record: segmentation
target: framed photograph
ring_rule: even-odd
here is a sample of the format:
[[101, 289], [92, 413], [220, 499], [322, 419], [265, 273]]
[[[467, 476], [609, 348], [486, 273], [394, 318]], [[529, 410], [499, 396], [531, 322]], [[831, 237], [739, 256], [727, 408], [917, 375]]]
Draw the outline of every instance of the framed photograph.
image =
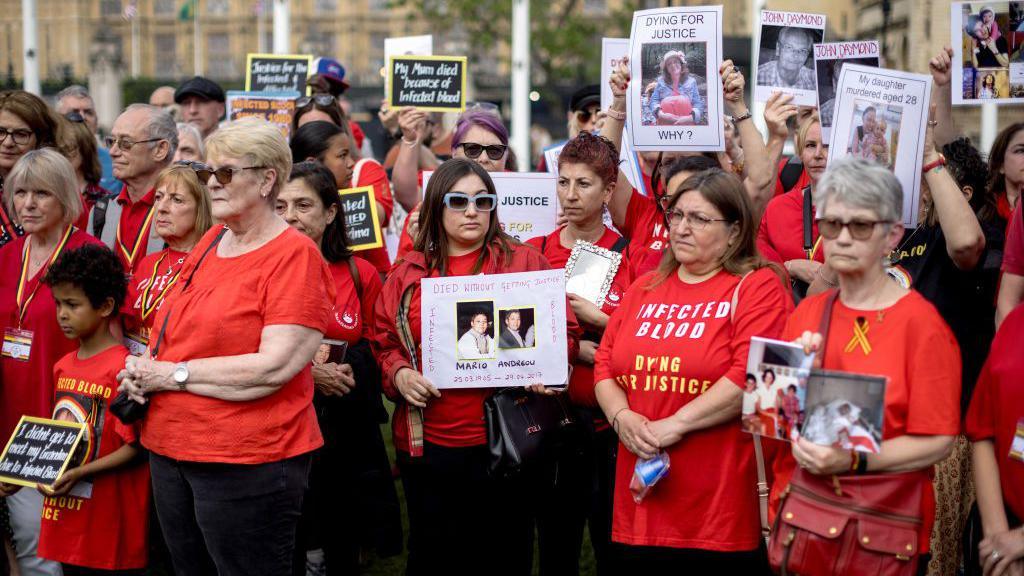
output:
[[1024, 103], [1024, 1], [970, 1], [952, 3], [950, 16], [952, 45], [954, 52], [952, 67], [953, 105], [974, 105], [990, 102], [998, 104], [1007, 103]]
[[593, 303], [599, 308], [603, 305], [621, 263], [622, 257], [621, 253], [612, 251], [581, 240], [577, 240], [565, 265], [566, 292], [578, 295]]
[[887, 378], [883, 377], [824, 370], [812, 370], [807, 383], [806, 418], [800, 435], [815, 444], [878, 454], [883, 437], [884, 403]]
[[536, 339], [535, 324], [536, 312], [533, 306], [526, 306], [522, 307], [499, 307], [498, 348], [505, 349], [527, 349], [536, 347]]
[[804, 421], [807, 381], [815, 355], [804, 353], [802, 347], [792, 343], [758, 337], [753, 337], [750, 344], [741, 413], [741, 429], [746, 432], [786, 440], [793, 440]]
[[313, 359], [313, 364], [318, 365], [331, 363], [340, 364], [344, 363], [345, 357], [347, 352], [348, 342], [340, 340], [328, 339], [323, 339]]
[[494, 314], [494, 301], [461, 301], [456, 304], [456, 340], [457, 360], [471, 360], [492, 359], [496, 357]]

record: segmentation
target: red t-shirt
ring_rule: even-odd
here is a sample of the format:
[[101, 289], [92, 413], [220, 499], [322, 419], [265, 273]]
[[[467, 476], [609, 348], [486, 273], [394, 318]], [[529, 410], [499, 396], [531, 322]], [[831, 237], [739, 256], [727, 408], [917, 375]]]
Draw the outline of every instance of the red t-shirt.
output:
[[[385, 224], [381, 225], [382, 233], [391, 216], [394, 202], [392, 197], [390, 184], [384, 169], [377, 161], [370, 159], [363, 159], [356, 165], [352, 180], [353, 187], [372, 186], [376, 200], [380, 203], [384, 210], [383, 217]], [[361, 251], [357, 254], [372, 264], [379, 273], [386, 273], [390, 270], [391, 262], [385, 246]]]
[[150, 190], [137, 202], [132, 202], [126, 186], [115, 200], [121, 205], [122, 209], [113, 247], [116, 255], [128, 272], [133, 273], [147, 252], [147, 246], [151, 230], [155, 199], [155, 188]]
[[[864, 312], [847, 307], [837, 299], [832, 312], [823, 365], [825, 369], [886, 376], [888, 380], [885, 394], [883, 441], [906, 435], [957, 435], [960, 430], [960, 351], [954, 336], [933, 305], [917, 292], [912, 290], [894, 305], [884, 310], [881, 322], [875, 312]], [[806, 297], [790, 317], [783, 334], [783, 340], [795, 340], [805, 331], [817, 332], [829, 292]], [[930, 481], [925, 485], [922, 505], [925, 521], [919, 546], [922, 552], [926, 552], [934, 515], [934, 498]], [[795, 464], [790, 452], [784, 452], [776, 462], [776, 488], [780, 489], [788, 483]], [[854, 327], [858, 317], [866, 317], [869, 352], [856, 343], [848, 353], [846, 349], [854, 337]]]
[[629, 262], [632, 276], [637, 278], [656, 268], [664, 250], [669, 247], [669, 237], [666, 222], [653, 197], [641, 194], [634, 188], [627, 209], [625, 221], [620, 229], [623, 235], [631, 239], [630, 250], [632, 256]]
[[188, 256], [188, 252], [180, 252], [168, 248], [159, 252], [147, 255], [136, 265], [136, 272], [129, 282], [126, 301], [122, 311], [126, 330], [142, 337], [148, 339], [157, 313], [174, 284], [185, 261]]
[[[53, 366], [56, 361], [79, 346], [77, 342], [66, 337], [57, 323], [55, 302], [49, 287], [40, 283], [46, 272], [45, 266], [35, 276], [27, 281], [24, 292], [27, 303], [21, 328], [34, 333], [28, 362], [0, 356], [0, 439], [6, 443], [22, 415], [47, 417], [51, 414], [54, 390]], [[19, 312], [16, 300], [22, 267], [24, 248], [30, 236], [22, 236], [0, 248], [0, 337], [7, 328], [17, 329]], [[76, 230], [70, 234], [64, 250], [71, 250], [86, 244], [102, 245], [99, 241], [86, 233]]]
[[[767, 205], [759, 226], [757, 240], [758, 250], [765, 259], [781, 264], [791, 260], [807, 259], [807, 254], [803, 247], [803, 188], [795, 188], [789, 192], [771, 199]], [[812, 236], [815, 240], [813, 259], [819, 262], [824, 262], [824, 254], [822, 250], [816, 222], [812, 224]]]
[[1018, 518], [1024, 518], [1024, 461], [1010, 457], [1010, 447], [1015, 435], [1018, 424], [1024, 417], [1024, 380], [1020, 377], [1024, 370], [1024, 357], [1021, 353], [1020, 344], [1024, 339], [1024, 307], [1018, 307], [1004, 319], [992, 344], [990, 354], [977, 383], [966, 419], [966, 434], [972, 441], [991, 440], [994, 444], [1004, 502]]
[[1024, 218], [1021, 217], [1022, 203], [1019, 202], [1009, 221], [1007, 228], [1007, 237], [1002, 264], [1002, 268], [1003, 272], [1017, 275], [1024, 276]]
[[324, 338], [344, 341], [355, 345], [362, 337], [371, 338], [373, 306], [379, 295], [382, 285], [379, 275], [373, 265], [359, 257], [352, 257], [360, 276], [362, 299], [358, 295], [348, 262], [342, 262], [329, 264], [337, 294]]
[[[593, 366], [578, 360], [574, 365], [568, 386], [568, 395], [574, 404], [596, 408], [598, 405], [594, 389]], [[620, 305], [623, 297], [632, 280], [628, 264], [630, 256], [629, 247], [622, 251], [623, 258], [600, 311], [610, 316]], [[564, 268], [572, 250], [561, 245], [560, 239], [561, 227], [546, 237], [535, 237], [526, 242], [542, 251], [552, 268]], [[607, 227], [596, 245], [609, 250], [622, 236]], [[594, 333], [592, 328], [584, 327], [583, 340], [592, 339], [597, 344], [600, 340], [600, 333]]]
[[[213, 247], [196, 271], [190, 286], [184, 288], [199, 257], [223, 228], [215, 225], [203, 238], [183, 265], [182, 274], [153, 323], [162, 326], [165, 314], [170, 316], [157, 360], [173, 362], [257, 353], [263, 328], [272, 325], [300, 325], [325, 333], [336, 294], [333, 278], [317, 246], [306, 236], [290, 227], [262, 247], [238, 257], [221, 258]], [[176, 391], [154, 394], [142, 431], [142, 443], [152, 451], [176, 460], [246, 464], [273, 462], [309, 452], [323, 444], [312, 403], [313, 381], [308, 364], [277, 391], [257, 400], [235, 402]]]
[[[105, 570], [124, 570], [145, 568], [147, 561], [150, 493], [148, 464], [142, 460], [91, 478], [92, 492], [88, 498], [72, 495], [44, 498], [38, 552], [41, 557], [73, 565]], [[79, 359], [76, 352], [69, 353], [54, 366], [53, 372], [56, 385], [54, 418], [87, 423], [93, 441], [98, 438], [98, 447], [94, 447], [90, 461], [104, 457], [138, 440], [137, 427], [122, 424], [109, 410], [109, 404], [117, 394], [116, 374], [123, 369], [128, 351], [122, 346], [116, 345], [88, 359]], [[84, 485], [81, 481], [73, 490], [72, 494]]]
[[[686, 284], [674, 273], [654, 288], [646, 289], [654, 274], [637, 279], [627, 292], [620, 308], [612, 316], [596, 355], [595, 382], [613, 378], [627, 395], [630, 409], [654, 421], [668, 417], [712, 387], [722, 377], [742, 388], [751, 336], [778, 337], [792, 302], [779, 277], [767, 268], [749, 274], [740, 287], [734, 314], [731, 301], [742, 278], [723, 271], [698, 284]], [[612, 540], [631, 545], [735, 551], [756, 549], [760, 542], [755, 468], [751, 435], [741, 432], [739, 414], [733, 421], [691, 433], [667, 449], [672, 468], [639, 505], [634, 502], [628, 489], [637, 457], [620, 445], [616, 464]]]

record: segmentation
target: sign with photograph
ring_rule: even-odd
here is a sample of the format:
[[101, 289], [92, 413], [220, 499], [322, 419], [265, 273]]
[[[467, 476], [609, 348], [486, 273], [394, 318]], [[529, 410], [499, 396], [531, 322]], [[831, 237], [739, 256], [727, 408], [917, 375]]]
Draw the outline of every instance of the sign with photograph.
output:
[[962, 105], [981, 104], [986, 102], [1001, 103], [1024, 103], [1024, 2], [985, 2], [952, 2], [950, 17], [953, 54], [951, 83], [953, 104]]
[[295, 111], [295, 99], [299, 97], [299, 92], [266, 93], [258, 92], [228, 91], [226, 95], [226, 117], [229, 122], [251, 117], [263, 119], [277, 126], [286, 139], [290, 139], [292, 121]]
[[390, 108], [400, 108], [414, 106], [422, 110], [449, 112], [460, 112], [465, 109], [467, 77], [466, 73], [467, 57], [435, 56], [392, 56], [392, 57], [388, 62], [387, 77], [387, 100]]
[[851, 64], [843, 66], [838, 83], [834, 118], [829, 141], [829, 163], [849, 155], [853, 155], [879, 163], [892, 170], [902, 185], [903, 191], [902, 221], [907, 228], [917, 227], [920, 196], [921, 169], [932, 82], [931, 76]]
[[741, 413], [741, 427], [743, 431], [784, 440], [794, 440], [804, 420], [807, 379], [814, 360], [814, 354], [805, 354], [802, 347], [792, 343], [753, 336], [750, 344]]
[[[433, 35], [420, 35], [418, 36], [412, 36], [385, 38], [384, 43], [384, 62], [389, 62], [392, 56], [429, 56], [433, 54]], [[384, 93], [388, 93], [391, 75], [384, 73], [386, 85]]]
[[814, 107], [817, 103], [813, 50], [813, 45], [823, 42], [826, 16], [819, 14], [772, 11], [762, 11], [758, 49], [757, 70], [754, 95], [755, 101], [766, 102], [774, 92], [782, 92], [794, 96], [793, 104]]
[[0, 482], [34, 488], [39, 484], [51, 487], [66, 469], [71, 465], [80, 442], [85, 432], [85, 424], [61, 420], [55, 420], [23, 416], [19, 422], [0, 457]]
[[307, 54], [295, 55], [261, 54], [249, 53], [247, 57], [245, 87], [246, 92], [266, 92], [270, 93], [285, 92], [299, 92], [304, 94], [308, 93], [306, 81], [312, 69], [313, 56]]
[[453, 277], [425, 278], [421, 281], [422, 299], [422, 326], [421, 330], [422, 366], [424, 376], [438, 388], [484, 388], [544, 384], [550, 386], [564, 386], [568, 380], [565, 281], [563, 269], [530, 272]]
[[817, 82], [817, 99], [823, 141], [828, 141], [833, 120], [839, 76], [843, 66], [847, 64], [855, 64], [877, 68], [880, 64], [880, 49], [878, 41], [856, 41], [818, 44], [814, 45], [814, 59]]
[[601, 110], [607, 110], [611, 105], [613, 98], [610, 85], [608, 81], [612, 73], [619, 65], [622, 58], [629, 55], [629, 38], [610, 38], [604, 37], [602, 41], [601, 64], [601, 98]]
[[815, 444], [878, 454], [883, 437], [884, 403], [887, 379], [882, 377], [823, 370], [812, 370], [807, 382], [805, 422], [800, 433], [802, 437]]
[[361, 187], [339, 190], [339, 194], [345, 217], [345, 229], [349, 244], [349, 248], [353, 251], [360, 251], [379, 247], [383, 245], [383, 237], [380, 227], [374, 190], [372, 186], [363, 186]]
[[576, 294], [595, 304], [598, 308], [602, 307], [620, 266], [622, 258], [622, 253], [603, 248], [589, 242], [577, 240], [565, 265], [566, 293]]
[[[545, 236], [556, 230], [558, 206], [556, 184], [558, 175], [541, 172], [519, 173], [513, 172], [490, 173], [498, 196], [498, 219], [504, 231], [518, 240], [523, 241], [538, 236]], [[423, 174], [424, 195], [433, 172], [426, 170]]]
[[722, 90], [718, 67], [722, 59], [722, 6], [688, 6], [646, 10], [634, 12], [630, 42], [630, 70], [632, 79], [628, 101], [628, 124], [633, 145], [636, 151], [723, 151], [725, 146], [722, 113]]

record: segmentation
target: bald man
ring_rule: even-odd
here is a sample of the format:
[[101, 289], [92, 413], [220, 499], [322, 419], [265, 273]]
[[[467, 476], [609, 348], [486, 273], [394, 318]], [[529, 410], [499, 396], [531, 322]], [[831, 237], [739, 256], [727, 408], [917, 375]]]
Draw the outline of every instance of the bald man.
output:
[[172, 86], [160, 86], [151, 93], [149, 100], [150, 105], [166, 109], [174, 105], [174, 96], [176, 88]]

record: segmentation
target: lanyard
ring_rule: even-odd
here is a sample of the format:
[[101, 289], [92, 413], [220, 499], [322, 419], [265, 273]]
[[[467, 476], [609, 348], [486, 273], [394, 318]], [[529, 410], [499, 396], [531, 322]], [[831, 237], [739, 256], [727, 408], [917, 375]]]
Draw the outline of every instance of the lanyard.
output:
[[147, 238], [151, 221], [155, 210], [155, 205], [150, 207], [145, 219], [139, 231], [132, 250], [129, 252], [122, 239], [120, 222], [117, 227], [116, 234], [116, 243], [126, 261], [126, 266], [130, 272], [141, 245]]
[[[16, 301], [19, 313], [18, 320], [20, 329], [29, 305], [33, 299], [42, 281], [37, 282], [30, 292], [26, 295], [25, 293], [28, 280], [28, 273], [30, 258], [31, 239], [26, 239], [23, 251], [23, 263], [16, 296]], [[44, 276], [48, 269], [57, 259], [66, 245], [73, 229], [70, 224], [66, 229], [61, 239], [47, 263], [44, 266], [41, 272]]]
[[815, 256], [821, 245], [822, 240], [820, 234], [815, 241], [813, 247], [807, 251], [807, 256], [808, 260], [814, 260]]
[[163, 289], [150, 300], [150, 294], [158, 274], [158, 271], [164, 259], [168, 256], [169, 252], [165, 251], [155, 264], [148, 285], [143, 289], [141, 301], [141, 317], [144, 322], [157, 308], [176, 281], [180, 273], [180, 268], [166, 284]]

